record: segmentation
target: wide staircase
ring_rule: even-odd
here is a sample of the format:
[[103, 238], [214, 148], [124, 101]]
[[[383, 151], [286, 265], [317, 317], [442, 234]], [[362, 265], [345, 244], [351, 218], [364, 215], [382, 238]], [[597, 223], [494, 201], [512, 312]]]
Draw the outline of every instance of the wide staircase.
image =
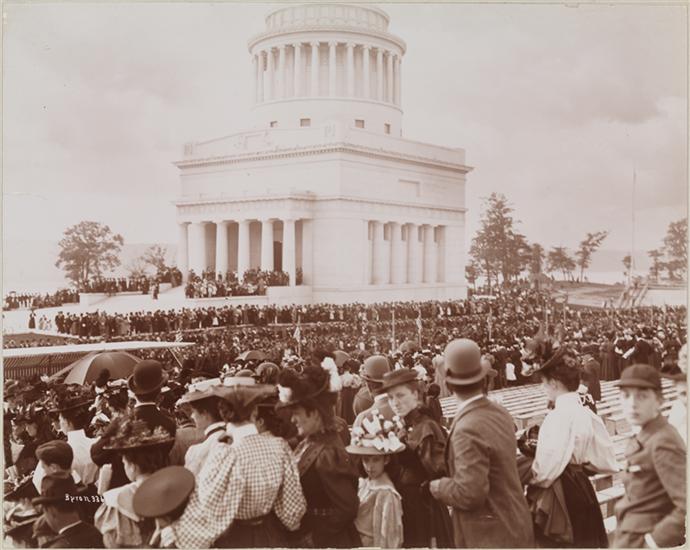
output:
[[[512, 415], [517, 428], [521, 430], [541, 423], [548, 412], [546, 398], [539, 384], [522, 386], [492, 391], [490, 397], [503, 405]], [[632, 435], [631, 429], [622, 414], [618, 398], [619, 391], [612, 381], [602, 381], [601, 386], [602, 399], [597, 404], [597, 412], [602, 419], [614, 443], [617, 460], [622, 467], [624, 460], [624, 453], [628, 440]], [[616, 521], [614, 513], [615, 504], [624, 494], [621, 473], [599, 474], [590, 478], [595, 489], [609, 536], [615, 531]], [[662, 389], [664, 400], [661, 413], [668, 416], [672, 403], [678, 396], [673, 382], [662, 379]], [[455, 397], [448, 397], [441, 400], [444, 419], [451, 421], [456, 411]]]

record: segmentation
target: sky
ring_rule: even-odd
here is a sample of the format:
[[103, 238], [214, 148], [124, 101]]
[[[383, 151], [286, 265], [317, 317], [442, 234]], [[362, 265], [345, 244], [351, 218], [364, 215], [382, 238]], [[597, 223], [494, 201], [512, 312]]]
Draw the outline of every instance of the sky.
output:
[[[687, 7], [633, 5], [377, 4], [391, 16], [390, 31], [407, 41], [402, 83], [403, 137], [466, 150], [466, 163], [474, 167], [467, 180], [468, 245], [477, 228], [483, 198], [495, 191], [507, 195], [527, 239], [547, 246], [573, 247], [590, 231], [609, 230], [606, 249], [630, 250], [633, 172], [635, 176], [635, 248], [645, 251], [659, 246], [669, 222], [687, 216], [687, 66]], [[264, 29], [264, 17], [275, 5], [231, 3], [4, 3], [3, 86], [3, 236], [4, 242], [58, 241], [66, 227], [85, 219], [104, 222], [131, 243], [173, 243], [178, 239], [173, 202], [180, 186], [174, 161], [181, 159], [184, 143], [227, 135], [250, 127], [251, 63], [246, 41]], [[21, 262], [30, 247], [14, 246], [3, 262]]]

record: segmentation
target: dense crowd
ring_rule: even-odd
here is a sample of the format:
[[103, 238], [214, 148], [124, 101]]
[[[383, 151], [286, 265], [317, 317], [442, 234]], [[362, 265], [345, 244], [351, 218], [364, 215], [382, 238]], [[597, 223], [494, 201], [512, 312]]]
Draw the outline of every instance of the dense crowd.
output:
[[[428, 304], [433, 316], [412, 317], [424, 304], [410, 306], [402, 337], [412, 336], [419, 323], [429, 325], [420, 342], [407, 341], [399, 347], [383, 346], [392, 327], [380, 306], [378, 320], [359, 320], [357, 336], [343, 335], [344, 320], [284, 326], [233, 327], [187, 331], [184, 336], [198, 345], [173, 353], [162, 349], [144, 353], [127, 379], [112, 378], [107, 367], [70, 386], [46, 377], [5, 383], [5, 532], [14, 544], [47, 547], [152, 547], [156, 548], [261, 547], [606, 547], [608, 543], [601, 510], [588, 476], [619, 472], [610, 437], [595, 409], [599, 365], [592, 369], [591, 331], [581, 318], [606, 328], [590, 313], [571, 316], [551, 332], [537, 317], [513, 334], [507, 319], [499, 340], [493, 334], [501, 306], [519, 297], [538, 308], [539, 298], [524, 290], [491, 302], [459, 303], [473, 322], [455, 325], [459, 317]], [[650, 473], [642, 479], [630, 467], [623, 473], [627, 491], [617, 509], [616, 547], [679, 546], [685, 538], [685, 444], [675, 420], [685, 417], [686, 351], [669, 346], [659, 367], [651, 366], [640, 312], [616, 313], [612, 324], [633, 323], [641, 335], [624, 351], [627, 334], [614, 344], [614, 354], [620, 354], [622, 408], [631, 424], [639, 426], [638, 444], [656, 450], [628, 454], [628, 462]], [[507, 353], [506, 362], [521, 362], [524, 376], [540, 382], [553, 408], [539, 427], [517, 434], [512, 418], [492, 397], [490, 390], [511, 380], [501, 358], [510, 334], [519, 344], [519, 356]], [[671, 423], [658, 413], [662, 402], [660, 374], [675, 379], [680, 397]], [[439, 396], [454, 395], [459, 412], [450, 427], [442, 417]], [[682, 311], [669, 311], [657, 321], [668, 330], [682, 318]], [[642, 527], [638, 516], [643, 511], [654, 518]], [[482, 332], [481, 345], [463, 335]], [[349, 305], [342, 316], [364, 313]]]
[[58, 307], [67, 304], [79, 302], [79, 292], [69, 289], [61, 289], [52, 294], [48, 293], [44, 294], [36, 293], [11, 293], [5, 296], [3, 310], [26, 309], [33, 309], [53, 307]]
[[[185, 290], [185, 297], [190, 298], [207, 298], [233, 296], [242, 296], [265, 295], [267, 286], [287, 286], [289, 282], [289, 276], [287, 272], [275, 270], [271, 271], [255, 269], [250, 269], [244, 272], [240, 281], [237, 272], [229, 271], [225, 274], [217, 273], [212, 270], [206, 270], [199, 276], [192, 269], [188, 275], [188, 280]], [[301, 270], [297, 272], [297, 284], [301, 284]]]
[[155, 276], [143, 275], [134, 277], [121, 277], [117, 278], [95, 277], [81, 285], [79, 291], [83, 293], [105, 293], [111, 295], [124, 292], [139, 292], [143, 294], [147, 294], [151, 291], [156, 292], [160, 290], [160, 284], [169, 283], [174, 287], [179, 286], [182, 282], [182, 273], [175, 267], [164, 267]]

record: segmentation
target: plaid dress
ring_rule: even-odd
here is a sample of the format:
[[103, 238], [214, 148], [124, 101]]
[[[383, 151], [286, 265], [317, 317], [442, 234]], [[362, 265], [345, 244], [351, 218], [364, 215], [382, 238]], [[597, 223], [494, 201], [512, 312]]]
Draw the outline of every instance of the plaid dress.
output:
[[237, 520], [250, 520], [273, 513], [284, 527], [293, 532], [298, 528], [306, 507], [296, 463], [286, 442], [279, 438], [266, 435], [254, 434], [244, 437], [237, 445], [218, 444], [214, 446], [197, 478], [197, 483], [184, 512], [180, 518], [161, 532], [161, 541], [166, 548], [174, 544], [179, 548], [208, 548]]

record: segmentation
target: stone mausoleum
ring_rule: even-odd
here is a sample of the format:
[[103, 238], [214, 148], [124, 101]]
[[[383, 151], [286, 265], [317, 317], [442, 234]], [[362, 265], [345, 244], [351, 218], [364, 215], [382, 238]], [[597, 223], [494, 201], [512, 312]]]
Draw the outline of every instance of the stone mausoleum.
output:
[[[253, 69], [254, 127], [231, 135], [185, 145], [184, 158], [175, 164], [180, 169], [181, 192], [176, 204], [179, 227], [178, 265], [184, 274], [188, 269], [243, 272], [250, 268], [287, 271], [291, 286], [280, 290], [281, 296], [300, 303], [448, 299], [465, 298], [465, 180], [470, 168], [465, 163], [465, 150], [412, 141], [403, 137], [401, 85], [406, 42], [389, 32], [389, 17], [380, 9], [366, 5], [310, 4], [283, 6], [266, 15], [266, 29], [249, 40], [248, 48]], [[301, 284], [296, 286], [297, 269], [303, 273]]]

